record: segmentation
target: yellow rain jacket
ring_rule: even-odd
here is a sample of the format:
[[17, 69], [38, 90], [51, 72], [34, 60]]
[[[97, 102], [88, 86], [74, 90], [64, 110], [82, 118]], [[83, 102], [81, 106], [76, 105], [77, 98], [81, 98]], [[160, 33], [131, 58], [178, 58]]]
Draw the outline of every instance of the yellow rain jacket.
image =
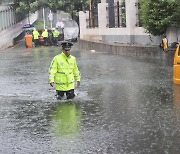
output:
[[48, 38], [48, 32], [46, 28], [45, 31], [44, 30], [42, 34], [43, 38]]
[[57, 38], [59, 36], [60, 32], [58, 30], [54, 30], [53, 33], [53, 37]]
[[50, 83], [55, 82], [56, 86], [56, 90], [61, 91], [67, 91], [73, 89], [74, 89], [74, 80], [79, 81], [80, 81], [80, 72], [79, 72], [77, 64], [76, 59], [74, 56], [70, 55], [67, 57], [62, 51], [62, 53], [54, 57], [51, 63], [49, 71], [50, 71], [49, 81]]
[[168, 46], [168, 42], [166, 38], [165, 38], [163, 39], [162, 40], [163, 50], [167, 50]]
[[34, 40], [35, 38], [36, 40], [39, 39], [40, 34], [39, 33], [37, 30], [34, 30], [33, 33]]

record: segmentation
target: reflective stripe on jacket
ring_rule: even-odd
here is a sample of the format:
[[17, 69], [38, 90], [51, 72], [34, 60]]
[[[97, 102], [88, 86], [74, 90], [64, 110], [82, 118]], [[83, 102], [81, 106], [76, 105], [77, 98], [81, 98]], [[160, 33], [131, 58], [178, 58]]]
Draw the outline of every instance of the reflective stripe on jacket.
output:
[[56, 90], [63, 91], [67, 91], [73, 89], [74, 89], [74, 78], [76, 81], [80, 81], [80, 72], [79, 72], [75, 57], [71, 55], [67, 57], [63, 52], [62, 53], [54, 57], [50, 66], [49, 72], [50, 70], [49, 82], [55, 82], [56, 86]]

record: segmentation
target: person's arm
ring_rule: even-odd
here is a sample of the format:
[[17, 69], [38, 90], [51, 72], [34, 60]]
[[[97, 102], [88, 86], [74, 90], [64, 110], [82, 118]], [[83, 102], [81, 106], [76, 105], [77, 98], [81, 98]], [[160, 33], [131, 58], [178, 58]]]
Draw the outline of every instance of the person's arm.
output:
[[77, 65], [76, 59], [75, 58], [74, 68], [73, 72], [75, 80], [77, 81], [77, 86], [80, 86], [80, 81], [81, 77], [80, 72]]
[[57, 63], [56, 58], [53, 58], [53, 59], [50, 66], [49, 71], [49, 82], [52, 87], [54, 86], [54, 79], [55, 75], [57, 72]]

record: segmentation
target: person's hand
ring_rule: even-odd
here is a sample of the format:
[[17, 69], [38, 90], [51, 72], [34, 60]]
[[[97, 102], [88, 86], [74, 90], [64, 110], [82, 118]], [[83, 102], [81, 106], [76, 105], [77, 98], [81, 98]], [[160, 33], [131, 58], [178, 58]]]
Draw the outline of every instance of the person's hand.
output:
[[79, 88], [80, 84], [80, 81], [77, 81], [77, 85]]
[[51, 82], [50, 85], [52, 87], [54, 87], [54, 82]]

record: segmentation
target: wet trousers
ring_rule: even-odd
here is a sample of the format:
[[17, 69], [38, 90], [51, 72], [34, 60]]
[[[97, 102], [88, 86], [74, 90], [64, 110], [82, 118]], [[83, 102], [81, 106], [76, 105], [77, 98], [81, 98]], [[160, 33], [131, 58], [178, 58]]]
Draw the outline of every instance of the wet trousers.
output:
[[69, 99], [73, 99], [75, 97], [74, 90], [75, 89], [72, 89], [68, 91], [58, 91], [57, 89], [56, 93], [57, 91], [57, 99], [60, 100], [61, 100], [61, 99], [64, 95], [65, 93], [68, 100]]

